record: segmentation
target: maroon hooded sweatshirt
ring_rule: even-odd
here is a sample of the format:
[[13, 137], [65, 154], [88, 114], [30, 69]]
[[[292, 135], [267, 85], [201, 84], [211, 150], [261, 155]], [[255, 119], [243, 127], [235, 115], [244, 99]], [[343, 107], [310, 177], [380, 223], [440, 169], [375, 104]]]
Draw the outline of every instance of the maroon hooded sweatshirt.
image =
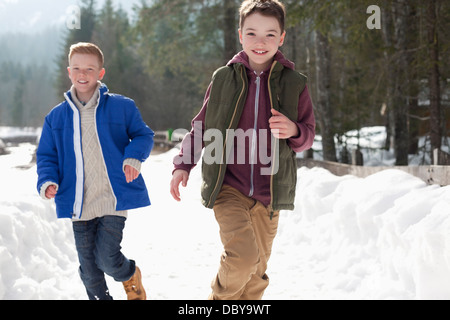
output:
[[[248, 91], [244, 108], [237, 128], [249, 133], [244, 139], [234, 139], [234, 159], [228, 159], [224, 183], [238, 190], [245, 195], [261, 202], [267, 207], [270, 203], [271, 198], [270, 191], [270, 175], [261, 175], [261, 168], [270, 167], [270, 163], [261, 163], [261, 159], [268, 159], [271, 155], [271, 149], [269, 120], [272, 115], [268, 86], [268, 79], [270, 68], [258, 75], [251, 69], [246, 52], [242, 51], [236, 54], [226, 66], [230, 66], [237, 63], [241, 63], [246, 67], [248, 79]], [[183, 140], [180, 153], [174, 160], [175, 170], [181, 169], [190, 172], [197, 162], [204, 146], [203, 139], [200, 147], [200, 143], [194, 143], [195, 135], [203, 137], [205, 116], [210, 94], [211, 83], [205, 95], [203, 107], [199, 113], [192, 121], [192, 130]], [[299, 96], [297, 125], [299, 130], [299, 136], [290, 138], [287, 144], [296, 152], [301, 152], [312, 147], [315, 135], [315, 121], [311, 99], [307, 86]], [[287, 68], [294, 69], [294, 64], [285, 58], [279, 50], [273, 58]], [[180, 164], [181, 159], [190, 159]], [[268, 134], [260, 136], [261, 131]], [[197, 132], [200, 128], [199, 123], [201, 124], [201, 132]], [[258, 141], [267, 138], [266, 142]]]

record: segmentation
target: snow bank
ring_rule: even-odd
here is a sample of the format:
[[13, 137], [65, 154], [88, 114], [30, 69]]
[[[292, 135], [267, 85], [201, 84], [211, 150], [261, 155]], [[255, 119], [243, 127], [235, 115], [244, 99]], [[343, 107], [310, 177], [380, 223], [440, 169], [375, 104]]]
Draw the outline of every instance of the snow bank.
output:
[[53, 202], [45, 202], [36, 197], [34, 189], [35, 181], [35, 168], [26, 171], [12, 170], [8, 176], [2, 171], [2, 181], [0, 189], [0, 299], [67, 299], [74, 298], [71, 294], [71, 281], [66, 280], [73, 278], [75, 273], [73, 267], [76, 262], [76, 253], [72, 239], [69, 221], [64, 222], [55, 220], [55, 211]]
[[[300, 169], [295, 212], [285, 214], [285, 218], [280, 227], [271, 267], [280, 272], [280, 278], [272, 279], [276, 282], [285, 282], [279, 288], [290, 286], [289, 291], [297, 291], [296, 299], [450, 299], [450, 245], [448, 233], [450, 225], [450, 187], [428, 186], [419, 179], [397, 170], [386, 170], [362, 180], [351, 176], [337, 177], [322, 169]], [[282, 278], [282, 273], [292, 269], [292, 278]]]
[[16, 127], [0, 126], [0, 138], [8, 139], [9, 138], [14, 138], [20, 136], [27, 136], [34, 137], [39, 136], [42, 130], [41, 128], [36, 128], [28, 127], [24, 128]]

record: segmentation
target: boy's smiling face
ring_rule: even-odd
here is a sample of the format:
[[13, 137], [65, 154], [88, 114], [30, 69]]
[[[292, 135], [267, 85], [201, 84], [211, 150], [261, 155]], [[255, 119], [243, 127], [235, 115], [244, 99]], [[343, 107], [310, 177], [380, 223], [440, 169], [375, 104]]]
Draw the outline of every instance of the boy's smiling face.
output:
[[244, 52], [248, 55], [251, 68], [258, 73], [259, 73], [267, 69], [272, 62], [274, 56], [277, 52], [279, 48], [284, 44], [285, 32], [281, 30], [280, 24], [275, 17], [265, 16], [259, 13], [253, 13], [246, 18], [242, 27], [239, 31], [240, 44], [242, 44]]
[[98, 59], [96, 55], [90, 54], [85, 54], [75, 53], [70, 60], [70, 64], [68, 68], [69, 77], [76, 90], [78, 98], [81, 101], [88, 102], [93, 95], [97, 87], [97, 81], [102, 80], [105, 73], [105, 69], [101, 67]]

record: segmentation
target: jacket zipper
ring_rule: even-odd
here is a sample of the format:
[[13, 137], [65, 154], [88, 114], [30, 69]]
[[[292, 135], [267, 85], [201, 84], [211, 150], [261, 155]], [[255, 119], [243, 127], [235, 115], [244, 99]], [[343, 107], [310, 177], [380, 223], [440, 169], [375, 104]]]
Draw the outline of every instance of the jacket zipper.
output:
[[[240, 74], [243, 85], [238, 99], [235, 106], [233, 114], [227, 129], [226, 132], [231, 129], [238, 107], [240, 101], [241, 101], [243, 94], [245, 90], [245, 82], [244, 78], [243, 73], [244, 68], [241, 68], [241, 72]], [[209, 207], [211, 204], [213, 196], [217, 191], [218, 186], [219, 188], [219, 183], [220, 177], [224, 168], [226, 165], [226, 163], [223, 163], [219, 165], [219, 172], [217, 178], [216, 184], [211, 194], [207, 207]], [[224, 153], [225, 154], [226, 147], [228, 140], [228, 134], [226, 133], [225, 139], [223, 147]]]
[[[270, 216], [271, 221], [272, 219], [274, 214], [273, 203], [274, 198], [273, 191], [273, 181], [275, 164], [274, 163], [276, 159], [275, 151], [279, 148], [277, 148], [278, 143], [278, 139], [273, 136], [272, 136], [274, 140], [274, 143], [272, 147], [272, 152], [273, 156], [272, 161], [272, 171], [270, 181], [270, 194], [271, 198], [269, 206]], [[271, 108], [272, 110], [274, 107], [273, 100], [270, 83], [271, 78], [273, 70], [277, 62], [275, 60], [270, 70], [270, 72], [268, 78], [268, 88], [270, 100]]]
[[69, 98], [66, 92], [64, 95], [66, 100], [71, 108], [73, 113], [74, 145], [75, 160], [76, 166], [75, 198], [73, 208], [72, 218], [77, 220], [81, 219], [82, 213], [82, 209], [84, 198], [84, 163], [82, 150], [81, 135], [81, 124], [80, 115], [79, 111], [73, 103]]
[[257, 127], [257, 123], [259, 112], [259, 107], [260, 85], [261, 79], [260, 77], [262, 73], [259, 75], [255, 73], [257, 76], [256, 81], [256, 95], [255, 100], [254, 119], [254, 123], [252, 139], [251, 157], [250, 161], [251, 169], [250, 184], [250, 188], [249, 197], [252, 197], [254, 193], [254, 169], [255, 165], [256, 147], [257, 134], [256, 133]]

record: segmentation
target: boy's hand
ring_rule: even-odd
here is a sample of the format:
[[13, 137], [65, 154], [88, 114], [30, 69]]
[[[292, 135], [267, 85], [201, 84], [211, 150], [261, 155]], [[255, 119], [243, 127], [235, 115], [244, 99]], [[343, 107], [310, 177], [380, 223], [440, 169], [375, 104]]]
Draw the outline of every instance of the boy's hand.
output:
[[129, 165], [125, 165], [124, 170], [127, 184], [135, 180], [139, 175], [139, 171], [136, 170], [136, 169]]
[[180, 183], [182, 183], [182, 186], [186, 188], [189, 177], [189, 173], [187, 171], [183, 170], [176, 170], [173, 174], [172, 181], [171, 179], [170, 186], [170, 192], [173, 198], [177, 201], [181, 201], [180, 193], [179, 188]]
[[46, 189], [45, 194], [46, 198], [51, 199], [55, 198], [55, 197], [57, 193], [57, 189], [55, 185], [51, 185]]
[[274, 136], [279, 139], [288, 139], [292, 137], [297, 137], [299, 134], [299, 130], [296, 124], [281, 113], [276, 110], [271, 108], [272, 116], [269, 120], [270, 129], [271, 129]]

